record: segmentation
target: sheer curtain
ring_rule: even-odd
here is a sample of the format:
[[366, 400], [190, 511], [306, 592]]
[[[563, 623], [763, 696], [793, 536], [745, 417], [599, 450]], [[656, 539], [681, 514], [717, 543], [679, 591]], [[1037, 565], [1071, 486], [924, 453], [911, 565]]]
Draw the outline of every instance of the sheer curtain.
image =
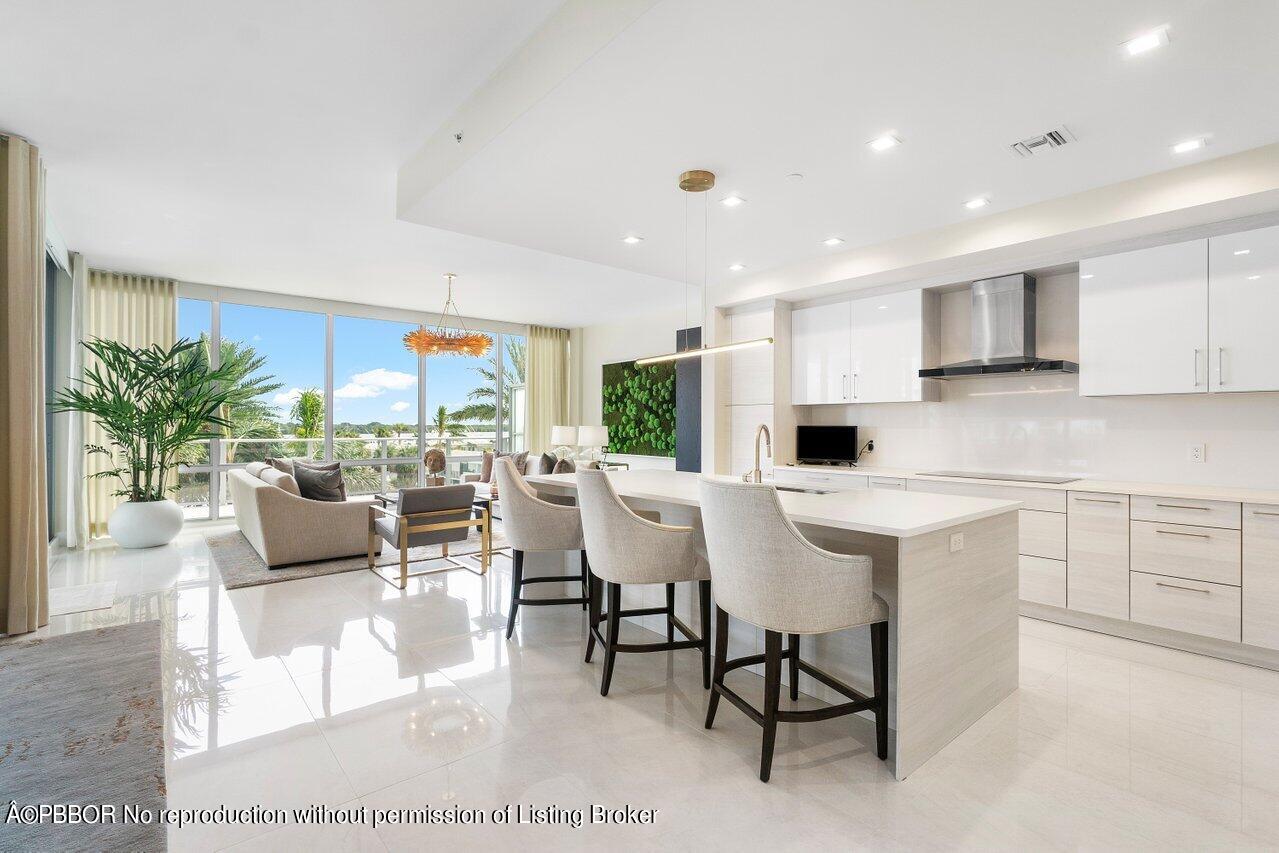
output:
[[[89, 269], [86, 297], [86, 333], [88, 337], [113, 340], [135, 347], [155, 345], [170, 346], [176, 341], [177, 305], [175, 281], [169, 279]], [[120, 487], [117, 479], [104, 477], [86, 480], [86, 529], [90, 537], [107, 535], [107, 519], [122, 500], [111, 493]], [[107, 446], [108, 440], [94, 419], [86, 418], [84, 425], [84, 444]], [[110, 467], [109, 459], [100, 454], [85, 454], [83, 471], [87, 476]], [[93, 356], [82, 352], [86, 368], [92, 364]]]
[[45, 429], [44, 348], [45, 251], [44, 174], [37, 149], [20, 138], [0, 134], [0, 378], [0, 619], [0, 634], [28, 633], [48, 623], [48, 537]]
[[565, 329], [530, 326], [528, 335], [527, 416], [527, 449], [536, 454], [550, 448], [551, 426], [568, 424], [570, 415], [569, 356], [569, 332]]

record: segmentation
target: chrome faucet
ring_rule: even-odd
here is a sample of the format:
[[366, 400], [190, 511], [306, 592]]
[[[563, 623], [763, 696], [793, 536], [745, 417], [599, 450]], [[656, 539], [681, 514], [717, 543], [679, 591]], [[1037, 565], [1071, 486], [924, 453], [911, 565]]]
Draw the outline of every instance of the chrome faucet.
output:
[[756, 431], [754, 445], [754, 469], [743, 478], [749, 482], [762, 483], [762, 471], [760, 467], [760, 441], [761, 435], [764, 440], [767, 457], [772, 459], [771, 440], [771, 433], [766, 424], [760, 424]]

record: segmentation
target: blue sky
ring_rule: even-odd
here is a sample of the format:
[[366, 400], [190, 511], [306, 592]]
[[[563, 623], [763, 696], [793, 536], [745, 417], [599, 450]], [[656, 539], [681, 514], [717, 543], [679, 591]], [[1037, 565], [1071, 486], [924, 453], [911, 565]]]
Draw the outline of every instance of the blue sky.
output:
[[[334, 359], [335, 421], [416, 423], [417, 358], [403, 347], [402, 338], [414, 325], [340, 316], [335, 317]], [[267, 369], [285, 386], [269, 400], [286, 415], [296, 389], [323, 388], [325, 319], [323, 314], [222, 303], [221, 332], [224, 339], [246, 342], [267, 357]], [[487, 359], [446, 356], [427, 359], [427, 413], [442, 403], [451, 410], [467, 403], [467, 393], [481, 381], [471, 368], [485, 364]], [[192, 338], [208, 330], [211, 320], [210, 303], [182, 298], [179, 305], [178, 336]]]

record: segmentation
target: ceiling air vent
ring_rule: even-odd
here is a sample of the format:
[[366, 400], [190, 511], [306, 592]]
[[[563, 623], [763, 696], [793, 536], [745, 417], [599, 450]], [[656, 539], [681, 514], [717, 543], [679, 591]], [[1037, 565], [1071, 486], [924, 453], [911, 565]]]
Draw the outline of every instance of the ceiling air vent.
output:
[[1039, 135], [1016, 142], [1009, 146], [1010, 150], [1019, 157], [1025, 158], [1064, 146], [1076, 140], [1076, 136], [1064, 125], [1060, 127]]

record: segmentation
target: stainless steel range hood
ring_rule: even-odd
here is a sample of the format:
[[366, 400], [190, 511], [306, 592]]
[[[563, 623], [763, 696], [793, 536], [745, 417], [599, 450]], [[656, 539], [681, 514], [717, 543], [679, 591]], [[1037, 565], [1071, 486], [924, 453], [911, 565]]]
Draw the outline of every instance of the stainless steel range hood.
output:
[[1066, 360], [1037, 358], [1035, 350], [1036, 306], [1036, 281], [1032, 275], [1021, 273], [973, 282], [971, 289], [972, 359], [940, 367], [919, 370], [919, 376], [925, 378], [948, 379], [1010, 374], [1045, 374], [1078, 373], [1078, 364]]

